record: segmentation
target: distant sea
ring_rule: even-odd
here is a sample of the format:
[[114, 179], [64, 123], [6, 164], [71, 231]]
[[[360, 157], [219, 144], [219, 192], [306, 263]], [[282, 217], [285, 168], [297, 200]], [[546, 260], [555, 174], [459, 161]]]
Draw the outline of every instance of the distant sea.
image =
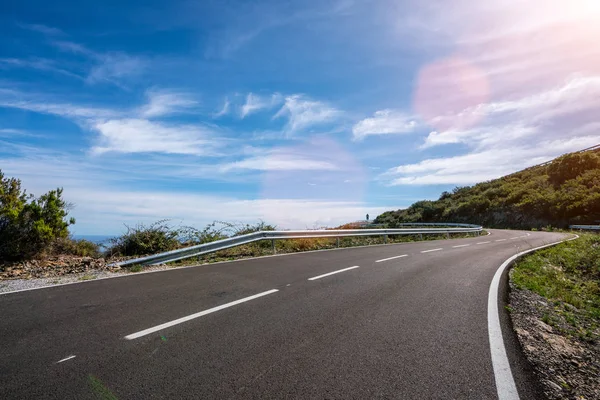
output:
[[111, 238], [116, 236], [114, 235], [80, 235], [74, 234], [73, 237], [75, 239], [83, 239], [99, 244], [106, 244], [106, 241]]

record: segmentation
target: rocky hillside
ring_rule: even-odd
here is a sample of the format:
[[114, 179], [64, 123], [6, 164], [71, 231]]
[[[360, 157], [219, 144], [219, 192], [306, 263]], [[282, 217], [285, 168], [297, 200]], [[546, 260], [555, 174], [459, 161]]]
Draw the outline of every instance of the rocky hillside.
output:
[[446, 221], [476, 223], [489, 227], [504, 228], [519, 228], [566, 227], [571, 224], [595, 224], [600, 222], [600, 146], [590, 150], [564, 155], [548, 163], [530, 168], [504, 177], [470, 186], [456, 188], [451, 192], [443, 192], [437, 201], [418, 201], [406, 209], [386, 212], [377, 217], [375, 221], [393, 227], [398, 223], [409, 222], [441, 222]]

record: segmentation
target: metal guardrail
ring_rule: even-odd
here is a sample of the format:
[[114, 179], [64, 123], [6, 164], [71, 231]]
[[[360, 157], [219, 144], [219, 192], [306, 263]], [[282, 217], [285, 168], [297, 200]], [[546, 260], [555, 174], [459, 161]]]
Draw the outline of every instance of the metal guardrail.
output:
[[396, 225], [401, 226], [424, 226], [453, 227], [462, 227], [467, 228], [478, 227], [477, 225], [461, 223], [401, 223]]
[[600, 225], [570, 225], [569, 227], [570, 229], [589, 230], [600, 230]]
[[402, 229], [356, 229], [334, 230], [307, 230], [285, 231], [261, 231], [202, 244], [148, 256], [110, 264], [114, 266], [121, 266], [137, 264], [144, 265], [153, 265], [175, 261], [218, 251], [262, 240], [272, 240], [272, 247], [275, 254], [275, 240], [306, 238], [335, 238], [357, 236], [382, 236], [387, 244], [387, 236], [392, 235], [446, 234], [448, 237], [450, 233], [469, 233], [480, 234], [482, 227], [477, 225], [439, 223], [441, 224], [410, 224], [414, 226], [457, 226], [449, 228], [424, 228]]

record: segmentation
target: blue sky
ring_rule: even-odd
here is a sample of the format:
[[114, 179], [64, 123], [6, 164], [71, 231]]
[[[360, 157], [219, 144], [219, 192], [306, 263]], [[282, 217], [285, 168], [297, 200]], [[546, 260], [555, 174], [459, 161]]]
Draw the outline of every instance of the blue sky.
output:
[[600, 46], [600, 4], [595, 0], [495, 0], [479, 3], [460, 0], [423, 2], [342, 0], [336, 1], [25, 1], [0, 5], [0, 168], [7, 175], [21, 178], [28, 191], [37, 194], [61, 186], [77, 220], [73, 231], [78, 234], [111, 234], [123, 231], [123, 225], [165, 219], [199, 227], [214, 220], [250, 222], [261, 220], [286, 228], [333, 226], [407, 206], [416, 200], [437, 198], [443, 190], [492, 179], [565, 153], [600, 143]]

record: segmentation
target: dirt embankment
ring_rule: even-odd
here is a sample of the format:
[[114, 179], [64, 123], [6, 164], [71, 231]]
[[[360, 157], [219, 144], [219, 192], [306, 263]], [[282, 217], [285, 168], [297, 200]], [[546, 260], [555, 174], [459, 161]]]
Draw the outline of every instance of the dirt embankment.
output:
[[600, 333], [600, 329], [584, 321], [579, 321], [583, 332], [590, 332], [587, 337], [566, 333], [572, 330], [572, 324], [567, 321], [565, 315], [573, 315], [573, 308], [568, 304], [556, 304], [527, 289], [518, 289], [511, 284], [510, 305], [512, 322], [524, 352], [533, 367], [544, 388], [544, 392], [549, 399], [574, 399], [578, 400], [600, 399]]

